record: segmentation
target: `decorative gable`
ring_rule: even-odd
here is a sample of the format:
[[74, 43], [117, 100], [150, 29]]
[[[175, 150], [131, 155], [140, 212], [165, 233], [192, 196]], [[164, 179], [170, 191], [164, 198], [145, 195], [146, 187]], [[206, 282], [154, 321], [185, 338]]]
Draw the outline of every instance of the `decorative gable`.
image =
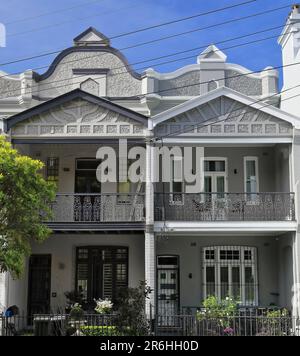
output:
[[67, 103], [60, 105], [45, 112], [34, 116], [16, 125], [12, 129], [12, 135], [14, 138], [23, 137], [77, 137], [88, 136], [92, 137], [99, 136], [106, 136], [116, 137], [123, 136], [143, 136], [145, 127], [140, 123], [126, 117], [126, 116], [95, 104], [81, 99], [76, 99]]
[[211, 45], [205, 49], [198, 57], [197, 59], [197, 63], [199, 64], [203, 62], [226, 62], [227, 58], [227, 56], [220, 50], [214, 45]]
[[265, 136], [292, 136], [292, 125], [284, 121], [266, 113], [225, 96], [221, 96], [204, 104], [187, 111], [159, 124], [155, 129], [158, 136], [165, 135], [186, 136]]
[[110, 42], [109, 38], [94, 28], [90, 27], [79, 35], [74, 39], [74, 44], [77, 46], [86, 46], [91, 45], [95, 46], [96, 45], [105, 46], [109, 46]]

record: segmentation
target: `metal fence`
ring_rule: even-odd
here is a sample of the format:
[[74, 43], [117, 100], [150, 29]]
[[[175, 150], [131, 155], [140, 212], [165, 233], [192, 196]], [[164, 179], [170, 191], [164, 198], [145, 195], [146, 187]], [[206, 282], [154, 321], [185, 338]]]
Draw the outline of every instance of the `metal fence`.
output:
[[241, 193], [199, 193], [195, 194], [189, 193], [155, 193], [155, 220], [158, 221], [255, 221], [295, 221], [295, 204], [294, 193], [257, 193], [253, 194]]
[[176, 316], [157, 316], [155, 334], [157, 336], [230, 336], [300, 336], [299, 318], [287, 317], [244, 316], [217, 318], [205, 318], [199, 319], [195, 316], [191, 315], [180, 315]]
[[144, 222], [144, 194], [107, 194], [103, 193], [101, 194], [58, 194], [52, 206], [53, 214], [53, 219], [49, 222], [62, 223], [89, 223], [94, 222], [98, 223], [105, 222]]
[[[153, 320], [149, 320], [149, 335], [158, 336], [300, 336], [300, 322], [299, 318], [287, 316], [285, 317], [269, 317], [262, 315], [252, 315], [245, 313], [246, 314], [232, 317], [212, 318], [200, 318], [195, 315], [177, 315], [169, 316], [157, 315]], [[30, 317], [20, 316], [8, 317], [0, 316], [0, 336], [17, 336], [21, 335], [26, 336], [127, 336], [126, 330], [131, 330], [129, 325], [123, 327], [121, 332], [116, 325], [116, 315], [85, 315], [79, 318], [72, 318], [68, 315], [62, 314], [55, 314], [51, 315], [37, 315]]]
[[0, 316], [0, 335], [3, 336], [117, 336], [119, 333], [115, 325], [115, 315], [86, 314], [81, 317], [75, 318], [67, 314], [40, 314], [29, 317], [18, 315], [11, 317]]

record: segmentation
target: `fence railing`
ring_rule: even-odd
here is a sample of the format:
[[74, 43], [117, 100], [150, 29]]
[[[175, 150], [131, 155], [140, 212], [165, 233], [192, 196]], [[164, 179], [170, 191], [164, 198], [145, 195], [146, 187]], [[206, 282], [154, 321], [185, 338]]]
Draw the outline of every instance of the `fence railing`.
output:
[[40, 314], [29, 317], [17, 315], [9, 317], [0, 316], [0, 335], [3, 336], [70, 336], [114, 336], [118, 335], [118, 332], [115, 321], [116, 316], [112, 314], [110, 315], [88, 314], [81, 317], [75, 318], [67, 314]]
[[58, 194], [55, 201], [52, 206], [53, 214], [53, 219], [49, 222], [54, 223], [92, 223], [125, 222], [144, 222], [144, 194], [108, 194], [104, 193], [102, 194]]
[[292, 317], [277, 317], [255, 316], [248, 316], [250, 315], [231, 317], [219, 318], [205, 318], [199, 319], [195, 316], [189, 315], [180, 315], [176, 316], [157, 316], [155, 335], [158, 336], [166, 335], [179, 336], [300, 336], [300, 328], [299, 319]]
[[155, 193], [155, 220], [158, 221], [249, 221], [295, 221], [295, 202], [294, 193], [258, 193], [254, 194], [240, 193], [199, 193], [195, 194], [191, 193]]
[[[199, 318], [194, 315], [157, 315], [153, 320], [149, 320], [149, 334], [144, 336], [154, 335], [155, 336], [300, 336], [300, 322], [299, 318], [287, 316], [275, 317], [262, 316], [246, 314], [242, 315], [219, 318]], [[116, 315], [105, 315], [93, 314], [85, 315], [79, 318], [72, 318], [68, 315], [64, 314], [54, 314], [50, 315], [35, 315], [31, 317], [19, 316], [8, 317], [0, 316], [0, 336], [32, 336], [30, 335], [40, 336], [127, 336], [127, 331], [130, 331], [130, 325], [124, 325], [121, 330], [116, 325]]]

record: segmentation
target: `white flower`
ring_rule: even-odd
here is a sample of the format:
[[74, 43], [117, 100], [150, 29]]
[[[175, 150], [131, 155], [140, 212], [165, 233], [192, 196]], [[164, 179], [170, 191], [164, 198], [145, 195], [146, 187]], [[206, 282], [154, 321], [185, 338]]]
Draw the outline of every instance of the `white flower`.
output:
[[95, 300], [96, 304], [96, 305], [95, 309], [94, 309], [97, 313], [102, 314], [109, 312], [112, 308], [113, 307], [113, 303], [109, 300], [107, 299], [103, 300], [99, 299], [100, 300]]

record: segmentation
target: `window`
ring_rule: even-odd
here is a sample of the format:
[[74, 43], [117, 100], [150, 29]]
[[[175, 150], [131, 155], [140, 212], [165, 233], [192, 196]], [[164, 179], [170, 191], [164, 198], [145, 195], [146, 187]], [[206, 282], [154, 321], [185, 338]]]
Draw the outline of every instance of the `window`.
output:
[[205, 159], [204, 164], [205, 169], [204, 167], [205, 172], [226, 172], [226, 161], [224, 160], [206, 160]]
[[92, 171], [96, 171], [101, 162], [100, 160], [94, 159], [77, 159], [76, 162], [76, 170], [80, 171], [81, 170], [87, 171], [86, 170]]
[[204, 299], [212, 295], [218, 296], [219, 301], [229, 296], [238, 301], [240, 305], [249, 306], [254, 306], [258, 304], [257, 264], [256, 255], [256, 248], [251, 247], [229, 246], [215, 246], [211, 247], [207, 247], [203, 249], [203, 263]]
[[184, 189], [183, 178], [183, 166], [182, 157], [172, 157], [171, 160], [170, 184], [170, 196], [170, 203], [173, 204], [179, 204], [179, 205], [183, 204], [183, 194], [179, 193], [183, 193]]
[[244, 171], [245, 187], [245, 191], [247, 194], [247, 200], [250, 201], [254, 201], [257, 197], [256, 193], [260, 192], [259, 191], [258, 170], [258, 158], [256, 157], [245, 157], [244, 160]]
[[224, 157], [223, 159], [219, 158], [207, 158], [204, 162], [204, 185], [205, 201], [213, 201], [217, 199], [224, 199], [225, 195], [224, 193], [227, 191], [227, 161]]
[[48, 159], [47, 157], [46, 170], [46, 175], [47, 181], [56, 183], [57, 184], [58, 184], [59, 176], [59, 158], [55, 157], [49, 157]]
[[115, 301], [120, 290], [128, 285], [128, 248], [122, 247], [81, 247], [77, 249], [76, 272], [76, 289], [81, 293], [86, 301], [92, 301], [99, 298], [103, 299], [106, 298], [111, 299]]
[[126, 158], [127, 162], [124, 162], [124, 157], [119, 157], [119, 164], [117, 168], [118, 172], [117, 175], [120, 180], [120, 168], [122, 171], [123, 180], [127, 177], [127, 181], [119, 181], [117, 183], [117, 193], [119, 193], [118, 198], [118, 204], [131, 204], [132, 199], [132, 195], [134, 192], [134, 188], [136, 188], [135, 184], [131, 182], [128, 176], [128, 172], [129, 168], [134, 161], [135, 160], [128, 159]]

